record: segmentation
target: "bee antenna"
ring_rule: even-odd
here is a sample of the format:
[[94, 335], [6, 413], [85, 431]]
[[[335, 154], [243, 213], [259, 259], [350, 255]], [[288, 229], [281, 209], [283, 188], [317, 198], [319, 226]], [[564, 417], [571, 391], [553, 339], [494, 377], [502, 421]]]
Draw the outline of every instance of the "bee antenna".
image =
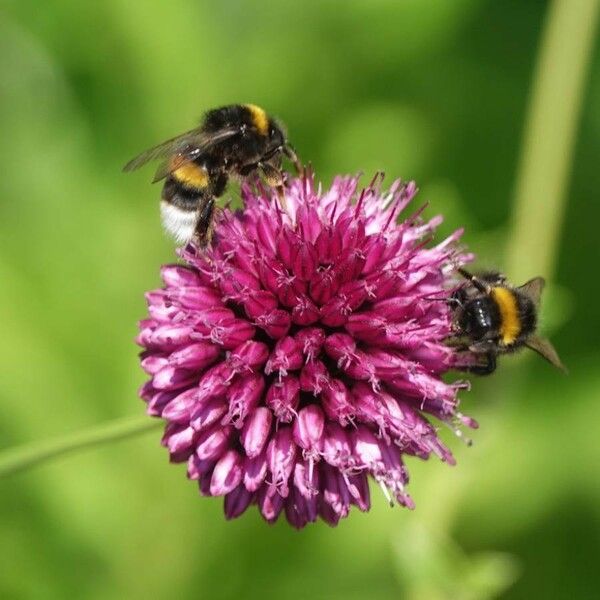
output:
[[457, 272], [463, 277], [472, 283], [473, 285], [478, 291], [486, 293], [488, 292], [488, 287], [483, 283], [474, 275], [467, 271], [461, 267], [457, 267]]

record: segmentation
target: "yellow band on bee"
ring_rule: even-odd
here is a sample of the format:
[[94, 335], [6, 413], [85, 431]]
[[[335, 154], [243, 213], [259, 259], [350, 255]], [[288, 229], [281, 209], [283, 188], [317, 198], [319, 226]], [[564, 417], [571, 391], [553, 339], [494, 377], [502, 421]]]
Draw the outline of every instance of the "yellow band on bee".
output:
[[209, 182], [209, 177], [207, 171], [202, 167], [190, 161], [189, 163], [185, 164], [173, 171], [172, 176], [179, 182], [190, 187], [199, 188], [203, 188], [207, 186]]
[[518, 303], [515, 295], [510, 289], [502, 287], [492, 287], [490, 293], [491, 296], [497, 305], [500, 313], [501, 321], [500, 328], [501, 342], [506, 346], [511, 345], [517, 338], [521, 331], [521, 325], [519, 315]]
[[259, 134], [264, 136], [268, 134], [269, 124], [268, 116], [264, 110], [258, 106], [253, 104], [245, 104], [244, 106], [250, 111], [251, 117], [253, 124], [256, 128]]

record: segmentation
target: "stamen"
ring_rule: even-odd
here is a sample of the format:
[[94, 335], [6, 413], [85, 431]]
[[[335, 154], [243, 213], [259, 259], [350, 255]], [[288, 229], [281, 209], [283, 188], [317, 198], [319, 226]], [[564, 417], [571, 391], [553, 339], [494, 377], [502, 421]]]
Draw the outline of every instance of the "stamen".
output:
[[390, 507], [394, 507], [394, 501], [387, 487], [384, 482], [382, 478], [377, 478], [377, 481]]
[[455, 416], [453, 416], [450, 422], [444, 420], [441, 422], [450, 429], [458, 439], [462, 441], [465, 445], [469, 447], [473, 445], [473, 440], [465, 435], [463, 431], [459, 428], [462, 424], [460, 420]]

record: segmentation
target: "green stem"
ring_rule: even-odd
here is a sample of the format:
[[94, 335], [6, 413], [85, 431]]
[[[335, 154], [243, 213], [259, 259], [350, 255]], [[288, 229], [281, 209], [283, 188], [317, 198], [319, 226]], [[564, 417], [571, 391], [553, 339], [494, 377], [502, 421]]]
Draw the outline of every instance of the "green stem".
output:
[[576, 131], [585, 88], [585, 78], [592, 55], [599, 0], [554, 0], [550, 6], [542, 37], [525, 127], [522, 150], [518, 171], [512, 229], [508, 244], [507, 271], [516, 282], [536, 275], [551, 276], [554, 271], [566, 205], [565, 193], [571, 166]]
[[56, 457], [78, 450], [131, 437], [158, 427], [163, 423], [148, 417], [144, 416], [126, 417], [56, 438], [7, 449], [0, 453], [0, 478], [39, 464]]

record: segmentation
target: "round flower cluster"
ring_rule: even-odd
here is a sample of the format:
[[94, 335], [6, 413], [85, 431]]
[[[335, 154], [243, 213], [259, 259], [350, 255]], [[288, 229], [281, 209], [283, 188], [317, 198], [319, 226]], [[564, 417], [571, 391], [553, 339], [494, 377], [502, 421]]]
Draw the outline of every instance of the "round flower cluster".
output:
[[283, 206], [275, 195], [259, 186], [242, 186], [243, 211], [224, 210], [218, 218], [212, 247], [203, 251], [191, 245], [179, 252], [185, 263], [162, 268], [165, 287], [148, 293], [149, 318], [141, 322], [138, 343], [143, 346], [142, 365], [151, 378], [140, 391], [150, 413], [167, 421], [163, 442], [173, 462], [188, 462], [188, 478], [196, 480], [203, 495], [224, 496], [225, 515], [233, 519], [255, 504], [266, 521], [274, 522], [283, 510], [290, 524], [298, 528], [321, 517], [333, 526], [355, 506], [364, 511], [370, 509], [369, 476], [379, 484], [389, 501], [414, 507], [406, 488], [408, 477], [404, 456], [427, 458], [433, 453], [450, 464], [454, 460], [427, 418], [432, 416], [456, 429], [459, 422], [473, 427], [476, 423], [457, 412], [457, 393], [465, 382], [445, 383], [441, 376], [459, 363], [458, 354], [443, 342], [451, 333], [451, 315], [447, 302], [453, 269], [467, 259], [456, 246], [460, 231], [433, 247], [426, 246], [441, 218], [423, 222], [418, 212], [402, 221], [397, 220], [416, 194], [415, 184], [396, 181], [383, 193], [379, 176], [361, 191], [356, 177], [338, 177], [324, 193], [309, 174], [290, 181]]

